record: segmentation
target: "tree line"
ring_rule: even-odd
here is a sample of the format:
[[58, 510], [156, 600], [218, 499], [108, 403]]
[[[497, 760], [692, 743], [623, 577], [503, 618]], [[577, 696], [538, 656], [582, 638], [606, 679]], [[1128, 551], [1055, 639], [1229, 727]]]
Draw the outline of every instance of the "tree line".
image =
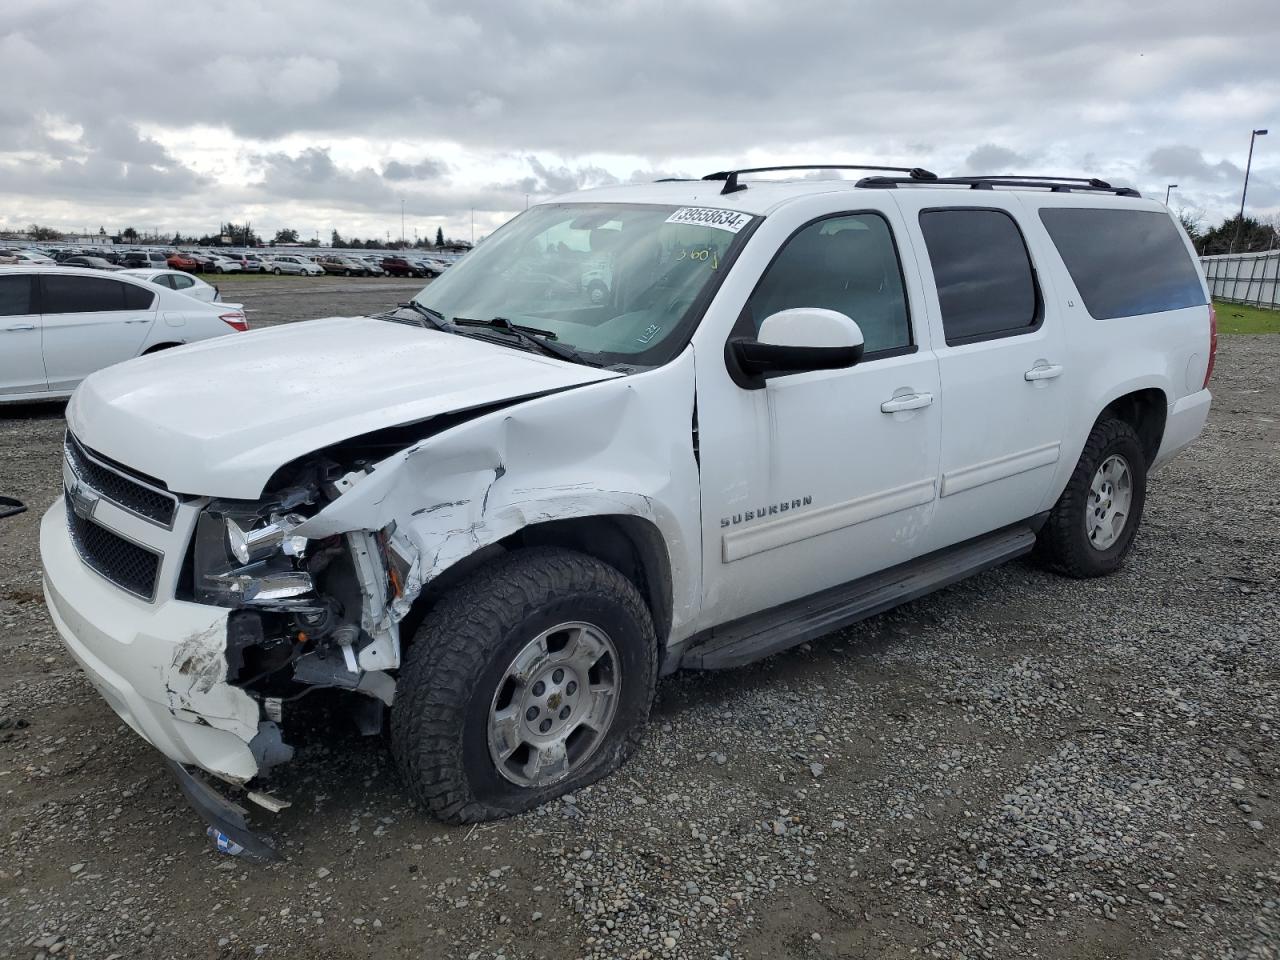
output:
[[1218, 225], [1208, 229], [1204, 229], [1205, 217], [1203, 211], [1183, 209], [1178, 212], [1179, 219], [1200, 255], [1209, 256], [1236, 253], [1264, 252], [1280, 248], [1280, 216], [1272, 217], [1268, 222], [1249, 216], [1241, 218], [1239, 214], [1225, 219]]

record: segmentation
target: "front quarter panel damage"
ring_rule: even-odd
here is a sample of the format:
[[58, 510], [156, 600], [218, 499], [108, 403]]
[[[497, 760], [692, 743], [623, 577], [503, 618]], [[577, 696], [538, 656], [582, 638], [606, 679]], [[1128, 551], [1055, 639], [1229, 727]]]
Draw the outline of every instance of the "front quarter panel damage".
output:
[[692, 348], [664, 367], [538, 398], [470, 421], [415, 444], [376, 464], [369, 473], [349, 475], [346, 492], [296, 530], [299, 535], [314, 539], [357, 531], [391, 531], [391, 545], [410, 562], [401, 592], [391, 605], [392, 619], [401, 619], [424, 586], [467, 556], [530, 525], [561, 519], [606, 515], [640, 516], [657, 526], [668, 549], [673, 593], [671, 639], [678, 639], [696, 615], [701, 592], [699, 485], [691, 431], [694, 397]]

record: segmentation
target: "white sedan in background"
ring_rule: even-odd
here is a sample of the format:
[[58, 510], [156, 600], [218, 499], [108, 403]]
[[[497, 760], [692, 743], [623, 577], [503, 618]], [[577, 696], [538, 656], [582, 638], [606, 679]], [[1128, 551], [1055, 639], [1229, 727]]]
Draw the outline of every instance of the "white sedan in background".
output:
[[313, 276], [324, 275], [325, 271], [320, 265], [309, 259], [295, 255], [281, 255], [268, 259], [267, 266], [274, 275], [287, 274]]
[[204, 302], [212, 302], [220, 300], [220, 293], [217, 287], [182, 271], [137, 268], [123, 271], [125, 274], [139, 277], [151, 283], [174, 290]]
[[0, 403], [66, 398], [89, 373], [136, 356], [248, 329], [245, 314], [239, 304], [207, 303], [125, 272], [108, 275], [88, 268], [20, 267], [0, 269]]
[[38, 265], [45, 266], [54, 265], [55, 261], [50, 257], [38, 251], [26, 249], [7, 249], [0, 252], [6, 253], [6, 260], [10, 257], [15, 258], [12, 262], [20, 266], [33, 266]]

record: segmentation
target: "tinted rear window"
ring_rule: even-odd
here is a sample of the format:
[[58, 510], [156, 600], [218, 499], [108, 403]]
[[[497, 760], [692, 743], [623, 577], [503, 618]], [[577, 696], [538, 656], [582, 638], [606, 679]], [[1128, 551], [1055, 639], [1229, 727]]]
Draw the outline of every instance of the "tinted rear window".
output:
[[1040, 217], [1063, 260], [1090, 315], [1099, 320], [1166, 311], [1207, 304], [1199, 274], [1180, 233], [1169, 216], [1159, 212], [1120, 209], [1048, 208], [1040, 210]]
[[32, 314], [31, 299], [32, 278], [28, 275], [11, 275], [9, 276], [0, 276], [0, 316], [19, 316]]
[[155, 299], [154, 293], [137, 286], [110, 279], [79, 276], [66, 276], [49, 274], [43, 277], [43, 296], [42, 313], [58, 314], [147, 309]]

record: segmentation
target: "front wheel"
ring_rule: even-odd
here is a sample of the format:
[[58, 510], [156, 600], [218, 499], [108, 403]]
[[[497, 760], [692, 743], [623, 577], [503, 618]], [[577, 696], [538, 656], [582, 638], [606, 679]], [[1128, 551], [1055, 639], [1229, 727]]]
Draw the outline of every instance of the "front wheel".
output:
[[1074, 471], [1039, 535], [1039, 549], [1051, 565], [1069, 576], [1080, 578], [1104, 576], [1119, 569], [1130, 549], [1140, 523], [1145, 501], [1147, 470], [1145, 453], [1132, 426], [1120, 420], [1107, 418], [1098, 421], [1093, 427]]
[[636, 748], [653, 699], [657, 670], [657, 647], [650, 613], [635, 587], [615, 569], [585, 554], [554, 548], [537, 548], [510, 553], [471, 576], [433, 608], [416, 634], [400, 674], [391, 721], [392, 751], [412, 797], [443, 821], [457, 823], [494, 819], [521, 812], [595, 781], [620, 765]]

